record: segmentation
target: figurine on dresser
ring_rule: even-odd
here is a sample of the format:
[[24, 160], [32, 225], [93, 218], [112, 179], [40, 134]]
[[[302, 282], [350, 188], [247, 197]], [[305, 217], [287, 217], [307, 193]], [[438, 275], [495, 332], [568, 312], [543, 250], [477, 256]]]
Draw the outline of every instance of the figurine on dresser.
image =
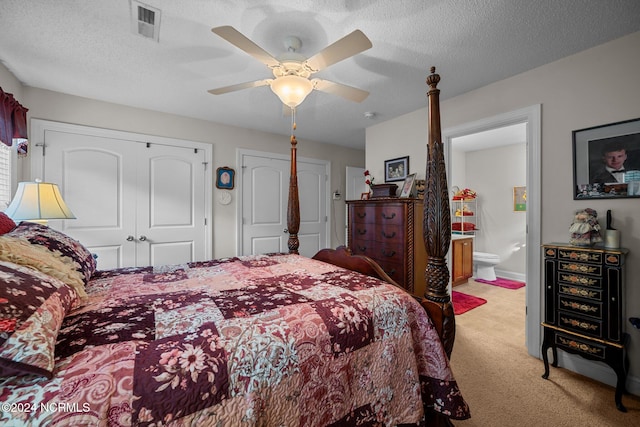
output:
[[600, 232], [600, 226], [597, 220], [597, 212], [589, 207], [585, 209], [576, 211], [574, 218], [569, 230], [570, 232], [570, 245], [588, 247], [593, 245], [593, 244], [602, 242], [602, 238]]

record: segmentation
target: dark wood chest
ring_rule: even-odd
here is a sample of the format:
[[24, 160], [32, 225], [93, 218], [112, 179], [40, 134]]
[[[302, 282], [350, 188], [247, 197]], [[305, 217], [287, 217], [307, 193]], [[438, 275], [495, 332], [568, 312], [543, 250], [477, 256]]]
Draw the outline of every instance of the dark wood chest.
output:
[[367, 256], [376, 261], [391, 278], [410, 292], [422, 295], [426, 286], [424, 277], [427, 257], [422, 234], [423, 210], [423, 200], [412, 198], [387, 198], [379, 199], [352, 201], [347, 201], [348, 211], [348, 246], [354, 254]]

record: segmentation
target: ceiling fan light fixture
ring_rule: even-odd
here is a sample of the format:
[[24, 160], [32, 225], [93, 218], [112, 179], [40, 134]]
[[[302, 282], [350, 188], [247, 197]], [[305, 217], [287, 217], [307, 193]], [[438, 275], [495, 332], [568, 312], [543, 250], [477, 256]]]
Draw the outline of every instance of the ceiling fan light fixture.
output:
[[313, 84], [309, 79], [294, 75], [289, 75], [285, 76], [279, 77], [272, 81], [270, 86], [272, 90], [280, 99], [284, 104], [292, 108], [294, 108], [301, 104], [313, 88]]

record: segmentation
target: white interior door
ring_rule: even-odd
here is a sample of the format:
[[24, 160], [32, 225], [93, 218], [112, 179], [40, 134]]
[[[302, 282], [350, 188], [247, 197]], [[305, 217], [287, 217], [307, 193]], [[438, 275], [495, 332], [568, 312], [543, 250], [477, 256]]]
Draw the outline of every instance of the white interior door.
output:
[[163, 265], [189, 262], [205, 258], [204, 175], [204, 151], [186, 148], [153, 144], [146, 145], [138, 144], [138, 178], [136, 240], [136, 257], [138, 265]]
[[[345, 200], [360, 200], [362, 193], [368, 192], [369, 188], [365, 182], [364, 175], [365, 168], [346, 166], [346, 181]], [[344, 242], [349, 242], [348, 235], [348, 207], [345, 203], [345, 218], [344, 231], [345, 235]]]
[[81, 242], [97, 255], [98, 269], [105, 269], [134, 266], [173, 264], [206, 259], [209, 253], [207, 225], [207, 183], [211, 176], [206, 171], [206, 150], [135, 141], [92, 134], [84, 128], [79, 132], [47, 129], [44, 133], [44, 148], [41, 160], [42, 180], [59, 183], [64, 197], [77, 219], [61, 221], [51, 221], [50, 225], [63, 231]]
[[97, 262], [100, 269], [130, 266], [135, 266], [136, 252], [134, 237], [136, 233], [136, 167], [130, 167], [127, 159], [136, 148], [137, 144], [127, 141], [102, 137], [55, 131], [46, 131], [43, 181], [58, 183], [64, 199], [77, 219], [49, 222], [51, 226], [60, 230], [83, 243], [91, 252], [98, 256]]
[[[262, 155], [253, 153], [241, 155], [242, 173], [241, 181], [242, 189], [241, 227], [242, 243], [240, 251], [242, 255], [276, 252], [288, 252], [287, 210], [290, 169], [290, 162], [288, 158], [280, 158], [268, 154]], [[299, 253], [305, 256], [312, 256], [320, 249], [327, 246], [328, 219], [327, 214], [327, 162], [306, 161], [298, 159], [297, 169], [300, 206]]]
[[360, 200], [362, 193], [370, 191], [365, 182], [364, 172], [365, 170], [364, 168], [348, 166], [346, 168], [346, 189], [345, 200]]

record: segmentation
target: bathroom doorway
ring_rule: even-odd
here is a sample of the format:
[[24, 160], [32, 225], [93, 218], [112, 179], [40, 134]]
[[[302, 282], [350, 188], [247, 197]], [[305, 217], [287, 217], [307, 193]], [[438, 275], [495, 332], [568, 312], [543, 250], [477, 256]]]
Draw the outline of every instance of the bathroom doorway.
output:
[[[454, 180], [462, 179], [469, 188], [476, 189], [464, 177], [460, 178], [460, 174], [465, 175], [453, 165], [462, 163], [460, 159], [454, 160], [454, 156], [458, 156], [451, 146], [455, 139], [459, 145], [474, 139], [471, 135], [476, 135], [475, 142], [467, 142], [478, 145], [480, 136], [489, 136], [488, 141], [496, 140], [495, 136], [502, 132], [524, 130], [524, 151], [526, 158], [525, 184], [527, 192], [527, 203], [524, 223], [525, 233], [524, 244], [517, 251], [526, 251], [525, 260], [524, 280], [527, 284], [526, 291], [526, 307], [527, 315], [525, 325], [526, 346], [530, 355], [540, 358], [541, 333], [540, 329], [541, 313], [540, 258], [540, 217], [540, 186], [541, 176], [540, 163], [541, 105], [529, 107], [492, 117], [442, 130], [450, 189], [455, 184]], [[473, 167], [483, 167], [493, 180], [508, 188], [522, 185], [505, 181], [509, 180], [498, 170], [501, 166], [499, 159], [484, 159], [480, 156], [475, 156], [482, 164]], [[497, 147], [486, 150], [496, 150], [495, 154], [502, 150]], [[487, 228], [491, 228], [492, 224], [487, 223]], [[479, 206], [479, 216], [483, 214]], [[479, 239], [482, 230], [477, 233]], [[506, 141], [506, 146], [513, 144]]]

